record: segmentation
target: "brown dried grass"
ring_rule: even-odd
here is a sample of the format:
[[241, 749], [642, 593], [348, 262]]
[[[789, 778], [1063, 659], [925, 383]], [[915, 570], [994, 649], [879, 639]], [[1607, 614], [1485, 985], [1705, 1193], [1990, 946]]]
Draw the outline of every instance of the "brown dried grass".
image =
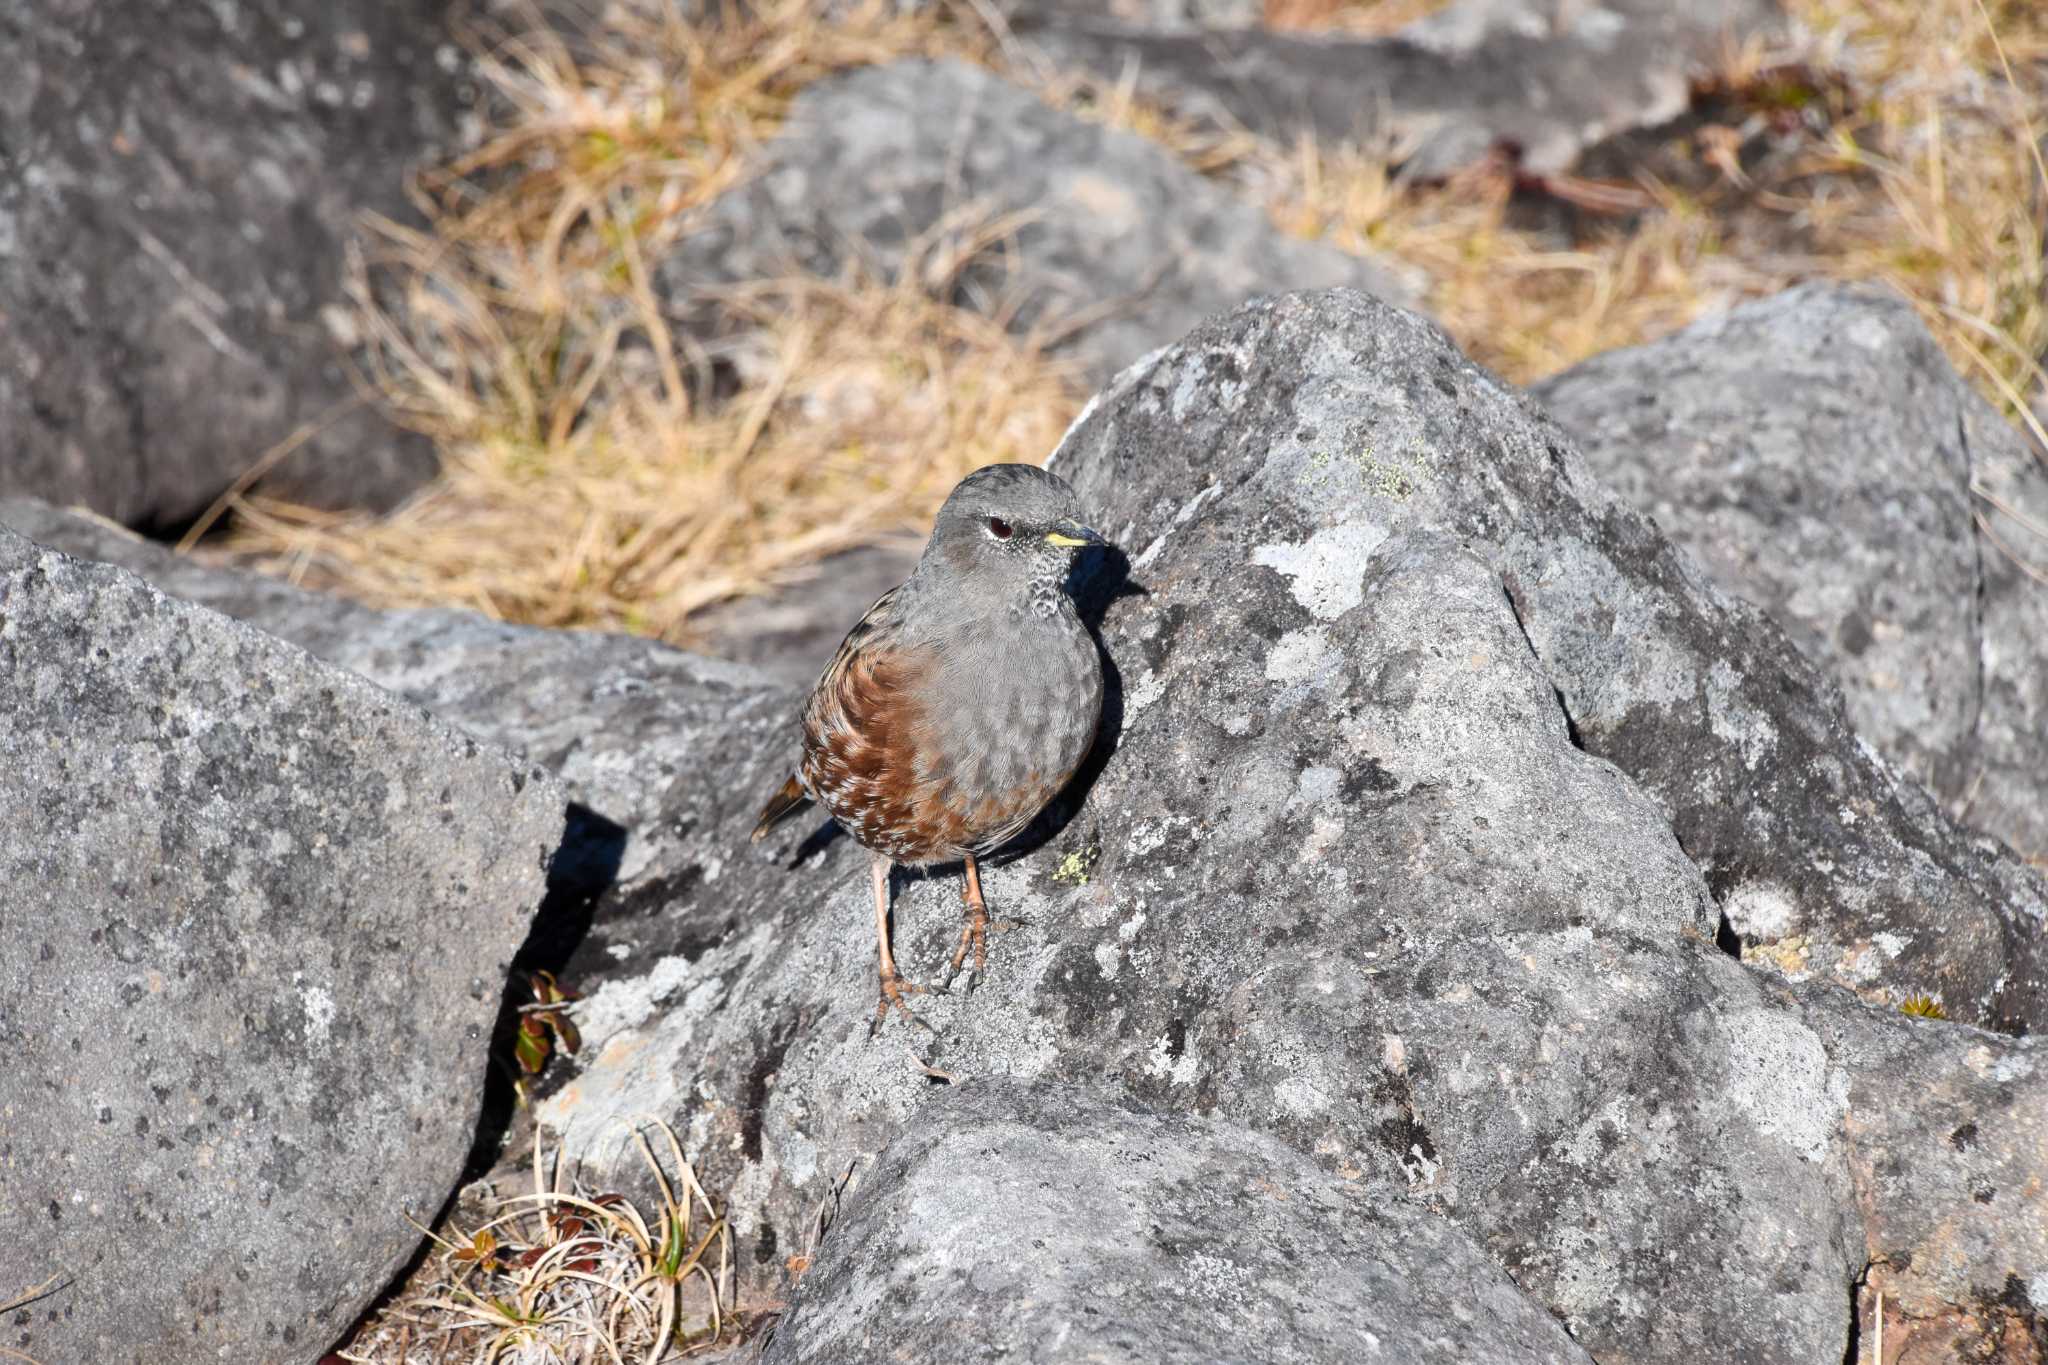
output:
[[[394, 515], [336, 514], [240, 495], [226, 554], [382, 605], [455, 604], [525, 623], [614, 628], [683, 639], [691, 613], [710, 603], [775, 585], [825, 555], [919, 525], [960, 475], [986, 462], [1043, 459], [1080, 404], [1077, 380], [1042, 354], [1047, 335], [1013, 337], [1003, 321], [945, 302], [970, 257], [1001, 244], [1005, 224], [947, 224], [896, 279], [770, 280], [708, 298], [724, 338], [718, 358], [672, 327], [651, 275], [709, 202], [743, 178], [749, 153], [776, 125], [797, 88], [834, 69], [962, 45], [939, 19], [901, 16], [877, 0], [830, 24], [787, 0], [696, 27], [664, 3], [618, 5], [572, 44], [534, 21], [531, 33], [479, 35], [476, 45], [501, 114], [480, 148], [420, 179], [424, 231], [375, 221], [369, 249], [352, 264], [352, 293], [374, 393], [386, 408], [438, 440], [445, 477]], [[739, 392], [711, 398], [721, 377]]]
[[1000, 321], [938, 303], [915, 284], [847, 284], [795, 279], [768, 283], [726, 299], [728, 311], [757, 325], [737, 360], [747, 379], [735, 400], [694, 410], [654, 384], [646, 392], [621, 391], [590, 421], [572, 423], [546, 436], [482, 423], [444, 446], [445, 478], [387, 518], [325, 513], [250, 500], [242, 509], [237, 544], [258, 547], [291, 570], [377, 604], [460, 604], [506, 619], [552, 626], [599, 626], [684, 640], [689, 615], [703, 606], [776, 584], [828, 554], [919, 526], [958, 478], [983, 463], [1042, 460], [1077, 409], [1077, 391], [1064, 370], [1004, 331]]
[[1335, 33], [1350, 37], [1376, 37], [1385, 35], [1447, 7], [1451, 0], [1265, 0], [1262, 23], [1270, 29], [1308, 33]]
[[1283, 228], [1352, 250], [1382, 252], [1422, 266], [1432, 282], [1426, 307], [1470, 353], [1519, 383], [1541, 378], [1599, 352], [1664, 336], [1707, 312], [1808, 279], [1883, 280], [1914, 301], [1957, 364], [2011, 415], [2030, 422], [2026, 401], [2044, 382], [2038, 358], [2048, 351], [2043, 244], [2048, 221], [2034, 112], [2047, 89], [2048, 9], [2013, 0], [1988, 8], [1974, 0], [1792, 0], [1795, 34], [1784, 51], [1734, 53], [1718, 80], [1729, 121], [1689, 129], [1662, 151], [1713, 173], [1689, 189], [1644, 175], [1633, 185], [1598, 188], [1643, 210], [1572, 234], [1518, 224], [1508, 169], [1484, 166], [1446, 185], [1406, 184], [1370, 149], [1297, 146], [1272, 206]]
[[2031, 0], [1803, 0], [1802, 16], [1872, 92], [1851, 122], [1837, 131], [1833, 160], [1816, 167], [1877, 188], [1882, 199], [1822, 216], [1821, 241], [1843, 274], [1882, 278], [1916, 301], [1950, 351], [2002, 407], [2032, 425], [2037, 438], [2048, 441], [2028, 409], [2048, 381], [2040, 360], [2048, 351], [2048, 171], [2041, 152], [2045, 130], [2036, 116], [2048, 94], [2048, 10]]

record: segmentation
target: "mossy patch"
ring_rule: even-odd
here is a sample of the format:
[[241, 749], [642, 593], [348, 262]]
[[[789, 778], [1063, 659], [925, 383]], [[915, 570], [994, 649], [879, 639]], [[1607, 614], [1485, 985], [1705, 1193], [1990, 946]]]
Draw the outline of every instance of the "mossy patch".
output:
[[1382, 456], [1370, 445], [1345, 454], [1318, 449], [1310, 453], [1300, 481], [1311, 490], [1320, 493], [1331, 490], [1341, 469], [1356, 470], [1368, 492], [1395, 501], [1404, 501], [1431, 484], [1432, 476], [1426, 453], [1419, 447], [1398, 455]]
[[1090, 848], [1068, 852], [1052, 875], [1054, 880], [1059, 883], [1080, 887], [1088, 884], [1092, 867], [1098, 855], [1098, 850]]

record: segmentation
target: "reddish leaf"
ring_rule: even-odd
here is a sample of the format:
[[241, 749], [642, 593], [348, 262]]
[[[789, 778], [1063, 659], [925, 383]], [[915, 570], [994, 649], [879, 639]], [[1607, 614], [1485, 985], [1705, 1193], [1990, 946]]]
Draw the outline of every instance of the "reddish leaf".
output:
[[468, 1245], [457, 1249], [453, 1254], [453, 1259], [460, 1261], [481, 1263], [490, 1259], [495, 1253], [498, 1247], [498, 1239], [492, 1232], [485, 1230], [475, 1234]]

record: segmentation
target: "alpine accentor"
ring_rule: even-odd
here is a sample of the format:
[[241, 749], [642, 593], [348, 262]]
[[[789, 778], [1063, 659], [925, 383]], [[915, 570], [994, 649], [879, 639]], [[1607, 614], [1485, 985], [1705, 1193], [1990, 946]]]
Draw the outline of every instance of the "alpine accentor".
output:
[[1074, 492], [1064, 480], [1037, 467], [1005, 463], [976, 470], [955, 487], [937, 515], [932, 535], [910, 579], [877, 600], [843, 641], [803, 708], [800, 771], [768, 802], [752, 835], [757, 842], [787, 813], [814, 798], [870, 853], [879, 949], [880, 1015], [919, 988], [896, 972], [888, 934], [888, 890], [891, 867], [964, 861], [964, 923], [952, 966], [957, 973], [971, 946], [977, 974], [984, 969], [987, 920], [976, 861], [1020, 831], [1064, 787], [1091, 748], [1099, 723], [1103, 678], [1095, 645], [1064, 588], [1073, 557], [1081, 547], [1106, 543], [1081, 520]]

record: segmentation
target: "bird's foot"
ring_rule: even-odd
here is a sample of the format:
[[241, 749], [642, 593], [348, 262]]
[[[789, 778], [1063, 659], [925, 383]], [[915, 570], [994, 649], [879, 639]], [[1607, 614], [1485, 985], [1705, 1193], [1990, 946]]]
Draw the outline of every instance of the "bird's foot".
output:
[[879, 975], [880, 995], [877, 1006], [877, 1025], [885, 1021], [892, 1005], [902, 1011], [907, 1020], [915, 1018], [906, 999], [907, 995], [927, 993], [928, 987], [906, 980], [892, 971], [884, 971]]

